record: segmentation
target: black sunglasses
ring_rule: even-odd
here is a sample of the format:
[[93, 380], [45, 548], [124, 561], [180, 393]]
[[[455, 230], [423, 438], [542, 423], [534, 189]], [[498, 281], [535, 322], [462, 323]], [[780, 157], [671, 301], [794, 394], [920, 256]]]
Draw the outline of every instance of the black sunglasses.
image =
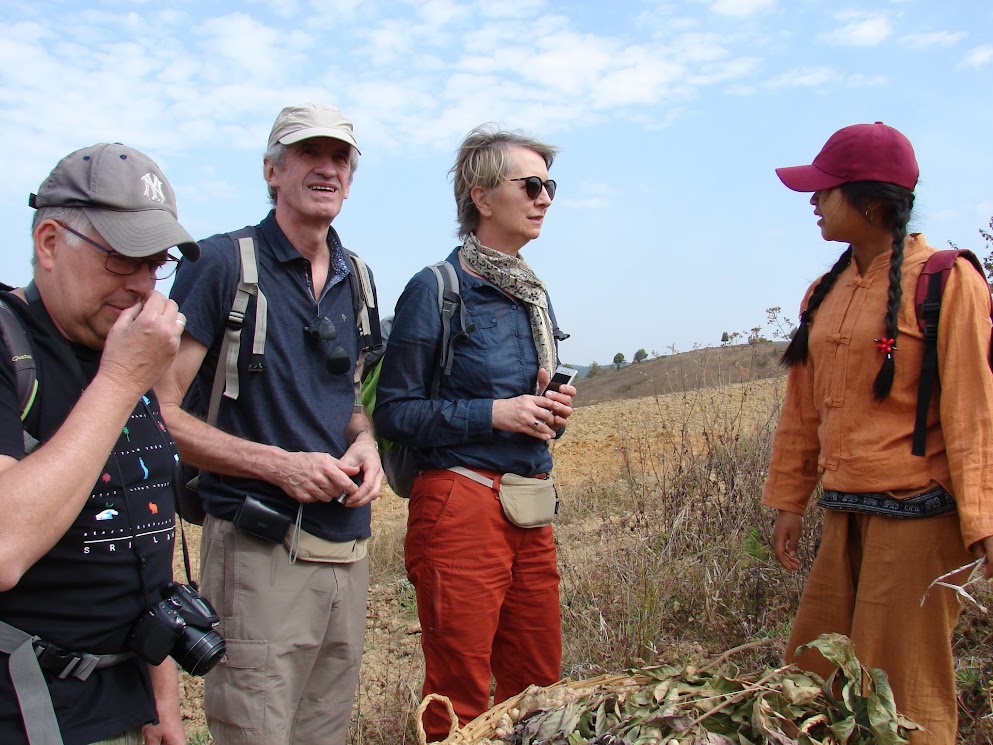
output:
[[335, 375], [342, 375], [347, 373], [351, 366], [351, 362], [346, 351], [338, 341], [337, 333], [333, 322], [325, 316], [320, 316], [315, 318], [304, 327], [304, 332], [316, 341], [325, 343], [322, 348], [326, 350], [326, 367], [329, 373]]
[[509, 179], [511, 181], [519, 181], [524, 182], [524, 188], [528, 197], [533, 200], [538, 198], [543, 188], [548, 192], [549, 201], [553, 200], [556, 192], [557, 185], [555, 181], [551, 179], [543, 181], [537, 176], [524, 177]]

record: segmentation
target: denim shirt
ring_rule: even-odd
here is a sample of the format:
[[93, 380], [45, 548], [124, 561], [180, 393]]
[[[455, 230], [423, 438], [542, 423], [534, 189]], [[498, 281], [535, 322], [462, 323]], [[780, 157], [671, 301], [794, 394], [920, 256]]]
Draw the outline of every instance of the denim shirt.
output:
[[437, 282], [428, 267], [412, 277], [398, 300], [377, 389], [374, 423], [379, 436], [414, 447], [418, 470], [440, 469], [458, 465], [527, 476], [551, 471], [552, 461], [546, 442], [524, 434], [495, 430], [492, 425], [493, 401], [535, 393], [538, 365], [526, 304], [508, 296], [490, 282], [463, 271], [455, 249], [447, 258], [458, 274], [467, 327], [476, 329], [455, 344], [452, 375], [441, 377], [438, 398], [430, 399], [430, 388], [440, 353], [442, 327], [437, 298]]

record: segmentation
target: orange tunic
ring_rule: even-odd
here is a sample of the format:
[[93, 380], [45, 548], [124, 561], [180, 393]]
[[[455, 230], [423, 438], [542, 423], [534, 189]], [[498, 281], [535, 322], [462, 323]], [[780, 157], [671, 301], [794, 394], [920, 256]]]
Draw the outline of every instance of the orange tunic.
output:
[[913, 306], [918, 276], [932, 251], [921, 233], [907, 237], [902, 272], [903, 300], [899, 314], [894, 383], [889, 397], [878, 403], [872, 396], [872, 383], [883, 360], [873, 341], [882, 335], [887, 302], [890, 250], [876, 257], [864, 275], [860, 275], [853, 259], [814, 314], [810, 330], [808, 363], [791, 367], [782, 414], [777, 428], [763, 503], [771, 507], [802, 514], [818, 481], [827, 489], [845, 492], [888, 492], [900, 499], [920, 492], [937, 482], [955, 496], [965, 547], [993, 534], [993, 377], [988, 364], [990, 348], [990, 291], [981, 277], [965, 260], [956, 261], [944, 290], [939, 324], [938, 359], [941, 386], [932, 397], [928, 418], [926, 457], [911, 454], [923, 341]]
[[990, 293], [980, 275], [964, 261], [956, 261], [944, 290], [939, 325], [938, 360], [942, 389], [933, 395], [929, 409], [926, 458], [911, 453], [923, 343], [913, 306], [917, 280], [931, 249], [921, 235], [911, 235], [905, 244], [894, 383], [889, 397], [879, 403], [872, 397], [872, 384], [882, 361], [874, 340], [883, 335], [891, 251], [877, 256], [863, 276], [852, 262], [812, 316], [808, 364], [791, 368], [763, 502], [772, 507], [802, 514], [818, 480], [828, 489], [846, 492], [887, 492], [900, 499], [939, 484], [955, 496], [959, 513], [921, 519], [901, 519], [831, 510], [826, 513], [821, 540], [787, 644], [786, 660], [826, 677], [833, 667], [815, 651], [795, 655], [796, 647], [829, 630], [851, 636], [863, 665], [886, 669], [898, 708], [924, 728], [910, 735], [911, 745], [952, 745], [956, 738], [956, 694], [951, 638], [961, 608], [951, 590], [927, 592], [932, 579], [970, 561], [966, 546], [993, 534], [991, 447], [993, 441], [993, 377], [988, 366], [990, 339]]

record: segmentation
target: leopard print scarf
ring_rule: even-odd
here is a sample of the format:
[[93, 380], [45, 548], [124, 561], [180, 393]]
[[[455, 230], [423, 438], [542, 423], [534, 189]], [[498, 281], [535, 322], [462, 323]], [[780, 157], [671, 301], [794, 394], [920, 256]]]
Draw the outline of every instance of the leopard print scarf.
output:
[[458, 254], [466, 266], [507, 293], [523, 301], [527, 308], [533, 338], [538, 358], [539, 367], [543, 367], [550, 375], [554, 370], [557, 362], [553, 325], [548, 308], [548, 298], [545, 286], [522, 257], [508, 255], [485, 246], [478, 241], [474, 234], [470, 233], [466, 238]]

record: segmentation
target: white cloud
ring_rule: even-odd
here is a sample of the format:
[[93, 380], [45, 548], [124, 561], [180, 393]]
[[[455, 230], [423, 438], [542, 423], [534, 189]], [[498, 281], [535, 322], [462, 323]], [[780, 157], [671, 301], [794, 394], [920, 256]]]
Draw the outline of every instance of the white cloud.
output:
[[848, 46], [875, 46], [886, 40], [892, 33], [892, 26], [888, 18], [881, 14], [852, 11], [836, 15], [838, 20], [844, 22], [842, 26], [822, 35], [822, 39], [830, 43]]
[[830, 68], [820, 67], [816, 68], [800, 68], [788, 71], [766, 82], [765, 87], [770, 89], [800, 87], [818, 87], [838, 80], [840, 76], [838, 72]]
[[715, 0], [711, 6], [712, 11], [719, 14], [738, 17], [751, 15], [763, 10], [771, 8], [775, 6], [775, 0]]
[[490, 2], [485, 0], [476, 4], [479, 12], [484, 16], [493, 18], [530, 17], [537, 14], [547, 6], [546, 0], [516, 0], [512, 2]]
[[905, 41], [912, 46], [920, 48], [950, 46], [958, 42], [967, 37], [968, 33], [964, 32], [934, 31], [936, 32], [926, 32], [911, 34], [905, 37]]
[[975, 68], [982, 67], [990, 63], [993, 58], [993, 45], [987, 44], [975, 48], [971, 50], [963, 61], [963, 66]]

